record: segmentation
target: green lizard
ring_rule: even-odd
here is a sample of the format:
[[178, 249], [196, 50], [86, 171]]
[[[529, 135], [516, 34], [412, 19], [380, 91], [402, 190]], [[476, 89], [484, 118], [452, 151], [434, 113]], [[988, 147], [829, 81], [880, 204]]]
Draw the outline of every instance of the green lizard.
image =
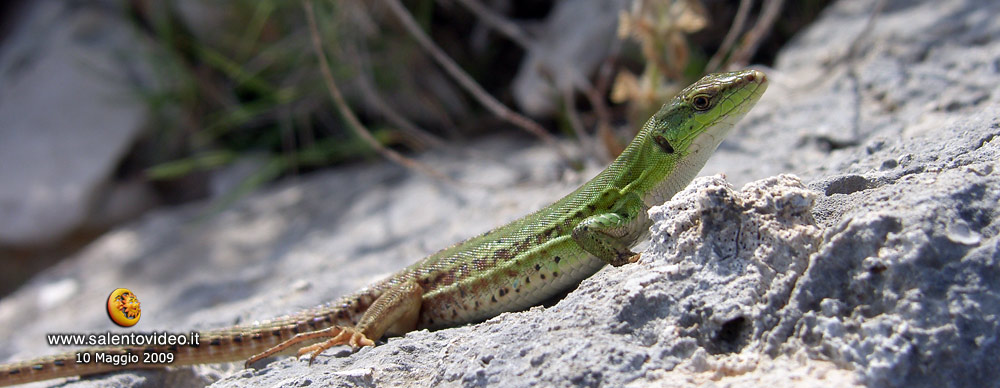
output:
[[[385, 335], [399, 335], [421, 328], [437, 329], [480, 321], [507, 311], [519, 311], [571, 288], [607, 264], [620, 266], [640, 258], [630, 248], [648, 233], [650, 223], [646, 210], [667, 200], [689, 183], [735, 124], [756, 103], [768, 85], [764, 73], [754, 70], [708, 75], [680, 92], [649, 119], [623, 153], [598, 175], [564, 198], [527, 216], [433, 254], [383, 280], [329, 304], [262, 323], [201, 333], [200, 346], [124, 347], [83, 350], [108, 355], [156, 353], [171, 353], [175, 359], [171, 365], [228, 362], [248, 359], [247, 366], [266, 357], [294, 352], [314, 357], [334, 345], [369, 346]], [[0, 366], [0, 385], [127, 369], [104, 363], [75, 364], [76, 352]], [[137, 363], [127, 368], [157, 368], [165, 365]]]

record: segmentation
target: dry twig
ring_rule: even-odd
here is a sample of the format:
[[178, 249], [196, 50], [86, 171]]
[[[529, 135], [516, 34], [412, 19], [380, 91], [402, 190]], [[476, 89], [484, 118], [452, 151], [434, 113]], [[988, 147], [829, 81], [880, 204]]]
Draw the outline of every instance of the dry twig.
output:
[[562, 96], [565, 107], [566, 115], [571, 128], [586, 152], [594, 152], [596, 148], [592, 139], [585, 130], [578, 111], [576, 110], [573, 89], [571, 88], [566, 88], [562, 90]]
[[525, 31], [516, 24], [493, 11], [476, 0], [456, 0], [473, 13], [488, 26], [519, 45], [526, 50], [533, 46], [534, 39], [528, 35]]
[[730, 61], [723, 62], [736, 40], [739, 36], [743, 29], [753, 2], [750, 0], [741, 0], [732, 24], [719, 48], [707, 64], [705, 72], [709, 73], [718, 71], [728, 65]]
[[323, 50], [311, 0], [303, 0], [303, 5], [306, 15], [312, 40], [312, 47], [320, 63], [320, 69], [328, 90], [341, 115], [352, 131], [382, 156], [406, 168], [416, 170], [439, 180], [451, 183], [455, 183], [452, 179], [423, 163], [406, 157], [393, 150], [387, 148], [377, 141], [358, 119], [350, 109], [337, 86], [330, 70], [330, 66]]
[[373, 82], [370, 72], [371, 68], [366, 55], [364, 55], [353, 45], [348, 44], [345, 48], [345, 57], [350, 58], [351, 64], [361, 73], [355, 79], [362, 98], [377, 109], [389, 123], [398, 128], [421, 147], [429, 147], [441, 148], [445, 147], [445, 141], [419, 127], [390, 106], [379, 94]]
[[744, 35], [742, 44], [736, 50], [732, 56], [730, 62], [745, 66], [756, 52], [762, 40], [772, 28], [783, 5], [784, 0], [765, 0], [762, 7], [761, 14], [758, 18], [757, 23]]
[[423, 49], [427, 51], [436, 62], [461, 86], [471, 94], [485, 107], [498, 117], [527, 131], [539, 138], [555, 150], [560, 157], [570, 165], [576, 165], [563, 148], [559, 145], [554, 136], [545, 131], [541, 125], [526, 117], [514, 111], [490, 95], [470, 76], [466, 73], [426, 35], [402, 4], [397, 0], [384, 0], [387, 5]]

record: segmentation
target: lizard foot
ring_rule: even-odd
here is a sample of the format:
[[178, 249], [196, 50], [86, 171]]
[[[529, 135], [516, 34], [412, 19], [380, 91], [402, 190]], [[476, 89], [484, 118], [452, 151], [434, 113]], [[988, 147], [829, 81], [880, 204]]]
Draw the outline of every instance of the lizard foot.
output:
[[641, 253], [635, 253], [635, 254], [629, 257], [628, 259], [628, 263], [635, 263], [639, 261], [641, 257]]
[[328, 340], [299, 349], [297, 353], [298, 357], [311, 352], [310, 364], [323, 351], [333, 346], [344, 344], [351, 345], [355, 350], [362, 346], [373, 346], [375, 343], [362, 333], [353, 328], [349, 327], [332, 326], [325, 329], [302, 333], [300, 333], [289, 339], [271, 348], [248, 359], [245, 364], [245, 368], [250, 368], [250, 366], [258, 361], [277, 354], [299, 343], [326, 337], [333, 337]]
[[352, 328], [342, 328], [337, 326], [314, 332], [326, 337], [333, 337], [325, 341], [301, 348], [297, 351], [297, 356], [301, 356], [306, 354], [310, 354], [310, 366], [315, 358], [324, 351], [334, 346], [346, 344], [351, 346], [355, 351], [362, 346], [374, 346], [374, 342], [362, 333]]

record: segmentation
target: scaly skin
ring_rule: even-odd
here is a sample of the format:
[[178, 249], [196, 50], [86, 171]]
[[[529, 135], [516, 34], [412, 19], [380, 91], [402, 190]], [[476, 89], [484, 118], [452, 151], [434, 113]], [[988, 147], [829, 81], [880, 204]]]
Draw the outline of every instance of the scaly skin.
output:
[[[605, 170], [573, 192], [553, 204], [517, 220], [433, 254], [382, 281], [329, 304], [256, 325], [235, 327], [202, 333], [199, 347], [108, 348], [87, 350], [111, 354], [155, 352], [174, 352], [174, 365], [228, 362], [248, 359], [247, 365], [263, 358], [293, 352], [315, 356], [331, 346], [346, 344], [354, 347], [375, 345], [373, 340], [422, 328], [436, 329], [480, 321], [506, 311], [519, 311], [569, 289], [607, 264], [618, 266], [637, 260], [639, 255], [629, 249], [648, 233], [650, 222], [645, 211], [667, 200], [689, 183], [735, 124], [756, 103], [768, 85], [764, 74], [754, 69], [706, 76], [671, 99], [646, 123], [623, 153]], [[75, 352], [18, 363], [0, 366], [0, 386], [68, 376], [81, 376], [123, 369], [157, 368], [165, 365], [132, 364], [125, 368], [99, 363], [75, 364]]]

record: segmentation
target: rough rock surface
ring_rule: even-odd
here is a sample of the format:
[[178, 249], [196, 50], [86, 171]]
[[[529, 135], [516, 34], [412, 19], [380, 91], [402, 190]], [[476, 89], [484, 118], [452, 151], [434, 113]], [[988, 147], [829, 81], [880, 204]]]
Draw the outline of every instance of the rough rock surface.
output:
[[[511, 376], [518, 376], [516, 385], [569, 386], [676, 384], [682, 381], [692, 384], [756, 374], [756, 364], [764, 359], [757, 351], [739, 352], [759, 340], [766, 331], [759, 327], [765, 315], [773, 315], [785, 302], [809, 255], [819, 246], [821, 234], [809, 211], [816, 195], [788, 175], [755, 183], [737, 193], [719, 176], [701, 178], [663, 206], [650, 211], [655, 223], [651, 246], [639, 264], [604, 270], [550, 308], [535, 308], [526, 313], [505, 314], [481, 324], [447, 331], [413, 333], [349, 357], [322, 357], [312, 366], [296, 361], [241, 374], [221, 381], [216, 386], [336, 385], [349, 384], [380, 386], [494, 385], [510, 383]], [[854, 380], [853, 375], [829, 363], [801, 372], [801, 380], [819, 386], [849, 386]], [[317, 367], [322, 373], [308, 371]]]
[[[764, 98], [702, 172], [726, 171], [727, 180], [746, 185], [738, 192], [718, 177], [703, 178], [654, 212], [653, 239], [639, 264], [604, 269], [554, 305], [505, 314], [476, 325], [430, 332], [415, 332], [352, 355], [345, 349], [327, 351], [312, 364], [284, 358], [257, 370], [215, 366], [113, 374], [74, 382], [70, 386], [146, 386], [201, 384], [228, 373], [217, 386], [462, 386], [503, 385], [520, 386], [803, 386], [942, 387], [997, 386], [1000, 354], [1000, 206], [1000, 18], [1000, 3], [993, 1], [888, 1], [870, 29], [865, 29], [871, 1], [843, 0], [834, 5], [780, 57]], [[98, 304], [114, 287], [133, 287], [144, 304], [139, 330], [185, 331], [267, 318], [329, 300], [438, 248], [538, 207], [570, 190], [582, 177], [560, 177], [543, 168], [555, 159], [547, 151], [493, 140], [499, 161], [426, 160], [468, 178], [490, 182], [500, 189], [442, 188], [391, 166], [372, 166], [321, 174], [262, 193], [217, 216], [200, 221], [197, 206], [156, 213], [104, 237], [75, 258], [43, 274], [0, 304], [0, 358], [20, 358], [55, 351], [38, 345], [47, 332], [105, 331], [110, 325]], [[803, 185], [790, 176], [770, 177], [788, 171], [802, 177]]]

